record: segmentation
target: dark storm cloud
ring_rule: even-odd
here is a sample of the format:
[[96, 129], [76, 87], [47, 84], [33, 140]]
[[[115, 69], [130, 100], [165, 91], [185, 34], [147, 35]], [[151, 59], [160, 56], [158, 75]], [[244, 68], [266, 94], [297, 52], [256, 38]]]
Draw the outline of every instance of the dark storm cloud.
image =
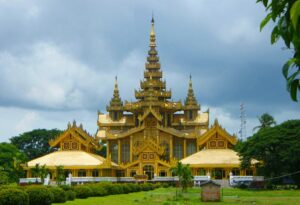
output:
[[[259, 32], [259, 23], [266, 14], [261, 6], [252, 1], [229, 0], [149, 1], [106, 1], [52, 0], [47, 1], [29, 0], [0, 0], [0, 108], [9, 108], [24, 109], [24, 123], [20, 127], [35, 128], [25, 123], [40, 118], [44, 119], [44, 124], [55, 125], [48, 119], [50, 111], [56, 111], [58, 119], [65, 112], [72, 113], [77, 110], [86, 110], [89, 116], [98, 110], [104, 111], [112, 93], [114, 76], [118, 75], [121, 96], [123, 100], [133, 100], [134, 89], [139, 88], [139, 82], [142, 78], [148, 47], [151, 12], [154, 12], [158, 49], [164, 74], [168, 88], [172, 88], [173, 100], [183, 100], [186, 96], [189, 74], [192, 74], [195, 93], [201, 104], [212, 108], [216, 114], [212, 117], [224, 115], [223, 123], [233, 129], [238, 128], [239, 105], [242, 101], [246, 104], [248, 116], [253, 119], [265, 111], [278, 116], [281, 120], [299, 116], [299, 104], [292, 103], [285, 89], [285, 83], [281, 73], [281, 66], [292, 53], [281, 49], [282, 45], [271, 46], [269, 42], [270, 26], [263, 32]], [[289, 113], [295, 113], [292, 117]]]

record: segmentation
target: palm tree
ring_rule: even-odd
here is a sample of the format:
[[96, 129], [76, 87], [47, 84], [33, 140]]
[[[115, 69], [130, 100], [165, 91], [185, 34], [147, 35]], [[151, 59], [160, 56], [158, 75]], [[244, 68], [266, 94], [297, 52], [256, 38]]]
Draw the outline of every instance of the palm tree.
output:
[[38, 184], [38, 179], [37, 179], [40, 175], [40, 171], [41, 172], [39, 164], [36, 164], [34, 168], [31, 168], [31, 170], [32, 176], [36, 178], [36, 184], [37, 182]]
[[183, 192], [187, 190], [188, 185], [189, 185], [193, 178], [189, 165], [182, 165], [182, 163], [178, 161], [176, 167], [171, 168], [171, 172], [175, 175], [179, 177], [179, 186], [181, 186]]
[[258, 116], [258, 119], [260, 123], [260, 125], [253, 128], [253, 131], [257, 129], [259, 129], [259, 130], [271, 127], [274, 125], [276, 125], [276, 121], [274, 120], [273, 116], [272, 116], [267, 113], [262, 114], [259, 118]]
[[40, 168], [39, 164], [36, 164], [34, 168], [31, 168], [31, 172], [33, 177], [38, 178], [40, 174]]
[[64, 167], [62, 166], [56, 166], [56, 181], [57, 185], [61, 185], [62, 182], [65, 181]]
[[[36, 178], [37, 178], [41, 178], [41, 182], [43, 185], [44, 181], [45, 178], [49, 172], [49, 169], [45, 167], [47, 166], [45, 165], [41, 166], [38, 164], [36, 164], [34, 168], [31, 169], [32, 175]], [[37, 183], [37, 179], [36, 180]]]
[[49, 172], [49, 169], [45, 167], [47, 166], [45, 165], [44, 165], [40, 167], [40, 171], [41, 183], [44, 184], [45, 179], [47, 176]]

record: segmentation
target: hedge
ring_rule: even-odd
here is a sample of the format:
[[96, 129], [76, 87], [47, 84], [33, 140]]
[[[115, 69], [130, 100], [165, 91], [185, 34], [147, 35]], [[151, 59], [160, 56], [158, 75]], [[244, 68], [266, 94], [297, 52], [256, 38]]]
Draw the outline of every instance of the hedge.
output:
[[47, 187], [39, 186], [32, 186], [27, 188], [26, 189], [27, 194], [28, 192], [29, 198], [29, 204], [32, 205], [50, 205], [54, 199], [54, 197], [51, 191]]
[[134, 192], [143, 191], [147, 191], [152, 190], [163, 185], [161, 184], [152, 184], [148, 183], [144, 184], [135, 184], [131, 183], [125, 184], [116, 184], [106, 182], [102, 183], [88, 184], [83, 185], [71, 186], [67, 186], [65, 185], [57, 187], [53, 187], [37, 186], [35, 185], [22, 187], [20, 186], [0, 186], [0, 205], [49, 205], [52, 203], [63, 203], [67, 200], [73, 200], [76, 198], [80, 198], [82, 199], [94, 196], [95, 197], [110, 195], [121, 194], [126, 194]]
[[29, 203], [29, 197], [27, 193], [26, 192], [19, 189], [13, 188], [8, 188], [0, 191], [0, 205], [28, 205]]
[[66, 195], [66, 199], [69, 201], [71, 201], [75, 199], [76, 198], [76, 194], [75, 191], [71, 190], [67, 190], [66, 192], [65, 190]]
[[52, 193], [53, 194], [53, 198], [52, 203], [62, 203], [66, 202], [67, 198], [66, 193], [62, 188], [56, 187], [50, 187], [49, 189]]
[[93, 194], [92, 189], [88, 186], [76, 186], [74, 189], [74, 190], [76, 194], [76, 198], [84, 199], [85, 198], [89, 198], [87, 197], [93, 196]]

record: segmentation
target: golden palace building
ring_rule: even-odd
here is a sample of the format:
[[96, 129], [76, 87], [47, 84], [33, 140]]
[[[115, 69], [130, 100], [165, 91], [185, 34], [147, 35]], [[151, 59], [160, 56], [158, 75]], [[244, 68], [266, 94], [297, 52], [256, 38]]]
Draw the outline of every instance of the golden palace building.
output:
[[[254, 175], [255, 169], [244, 170], [240, 169], [240, 160], [233, 148], [237, 141], [236, 136], [231, 135], [215, 120], [212, 126], [209, 126], [209, 110], [203, 112], [194, 94], [191, 76], [188, 83], [187, 96], [183, 103], [172, 101], [172, 91], [166, 89], [166, 82], [162, 80], [163, 74], [156, 47], [156, 37], [154, 29], [154, 20], [152, 19], [151, 26], [149, 51], [145, 66], [144, 77], [140, 84], [140, 89], [135, 91], [135, 102], [121, 101], [116, 77], [113, 95], [107, 108], [107, 114], [98, 113], [98, 130], [94, 138], [83, 130], [82, 126], [73, 125], [69, 124], [65, 132], [54, 140], [50, 141], [50, 145], [60, 150], [27, 163], [28, 177], [31, 177], [30, 170], [36, 164], [45, 165], [54, 171], [56, 166], [61, 165], [73, 175], [82, 177], [89, 176], [99, 177], [104, 176], [131, 177], [142, 175], [147, 175], [148, 179], [156, 177], [172, 176], [170, 168], [176, 166], [177, 161], [190, 165], [193, 175], [209, 175], [214, 179], [221, 179], [228, 178], [230, 174], [237, 175]], [[99, 141], [107, 144], [107, 159], [93, 153], [99, 146]]]

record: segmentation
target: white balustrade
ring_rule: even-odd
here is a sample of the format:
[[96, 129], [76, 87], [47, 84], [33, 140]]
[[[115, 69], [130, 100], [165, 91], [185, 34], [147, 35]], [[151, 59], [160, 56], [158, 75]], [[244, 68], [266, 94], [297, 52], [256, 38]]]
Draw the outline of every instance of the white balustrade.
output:
[[229, 182], [230, 186], [237, 186], [241, 184], [249, 184], [253, 181], [264, 181], [264, 177], [262, 176], [236, 176], [230, 175]]
[[19, 181], [20, 184], [37, 183], [41, 183], [41, 178], [20, 178]]

